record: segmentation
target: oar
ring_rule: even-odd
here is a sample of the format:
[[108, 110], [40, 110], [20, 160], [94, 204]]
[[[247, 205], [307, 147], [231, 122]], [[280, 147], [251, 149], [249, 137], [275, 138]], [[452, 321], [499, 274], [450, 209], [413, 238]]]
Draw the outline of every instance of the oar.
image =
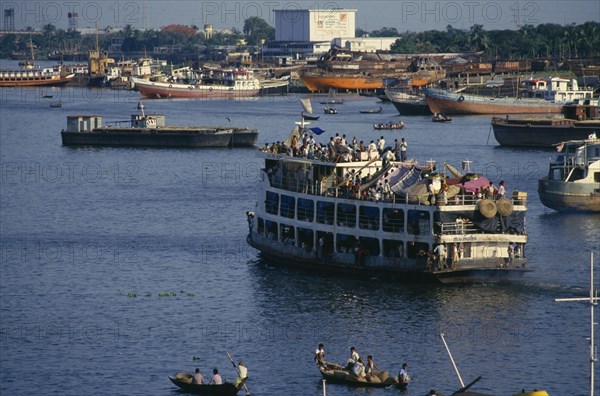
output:
[[[226, 351], [227, 355], [229, 358], [238, 375], [240, 375], [240, 372], [231, 355], [228, 351]], [[247, 386], [244, 381], [243, 387], [244, 387], [246, 394], [247, 395], [251, 395]]]

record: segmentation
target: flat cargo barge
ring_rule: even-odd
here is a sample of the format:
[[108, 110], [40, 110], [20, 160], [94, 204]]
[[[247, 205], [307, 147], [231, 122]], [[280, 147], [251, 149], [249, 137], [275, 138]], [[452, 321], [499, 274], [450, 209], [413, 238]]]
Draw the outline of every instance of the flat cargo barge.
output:
[[115, 125], [111, 126], [103, 125], [102, 116], [94, 115], [73, 115], [67, 116], [67, 129], [60, 132], [63, 145], [125, 146], [178, 147], [235, 147], [254, 146], [258, 138], [258, 131], [254, 129], [232, 127], [204, 126], [173, 126], [165, 124], [165, 116], [158, 114], [143, 114], [131, 115], [130, 125], [126, 126]]

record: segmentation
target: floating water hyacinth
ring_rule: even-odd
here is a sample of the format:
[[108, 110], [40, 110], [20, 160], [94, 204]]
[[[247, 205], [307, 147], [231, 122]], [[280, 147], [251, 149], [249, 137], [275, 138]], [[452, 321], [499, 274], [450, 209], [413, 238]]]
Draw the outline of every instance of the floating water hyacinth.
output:
[[136, 293], [128, 293], [127, 296], [130, 297], [136, 297], [139, 295]]

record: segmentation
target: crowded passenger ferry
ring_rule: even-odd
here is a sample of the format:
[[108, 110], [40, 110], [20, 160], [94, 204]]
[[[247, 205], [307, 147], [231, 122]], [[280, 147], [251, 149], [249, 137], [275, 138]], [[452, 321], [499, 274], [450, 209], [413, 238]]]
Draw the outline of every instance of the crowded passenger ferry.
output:
[[423, 164], [413, 159], [399, 158], [399, 150], [372, 142], [366, 146], [355, 139], [351, 142], [337, 134], [325, 145], [316, 142], [310, 130], [300, 123], [285, 141], [259, 147], [258, 156], [264, 159], [258, 190], [258, 200], [255, 209], [247, 212], [249, 228], [248, 243], [261, 252], [263, 258], [272, 263], [338, 273], [380, 276], [391, 278], [432, 280], [446, 283], [485, 280], [502, 280], [529, 272], [525, 255], [527, 236], [525, 228], [526, 193], [514, 191], [511, 197], [502, 181], [497, 187], [484, 176], [469, 172], [470, 161], [463, 161], [464, 174], [455, 167], [445, 164], [439, 173], [433, 160]]

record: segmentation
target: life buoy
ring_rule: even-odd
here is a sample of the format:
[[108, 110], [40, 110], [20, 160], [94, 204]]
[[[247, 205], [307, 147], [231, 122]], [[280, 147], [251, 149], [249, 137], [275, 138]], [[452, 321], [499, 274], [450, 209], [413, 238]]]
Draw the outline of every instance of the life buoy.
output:
[[172, 84], [169, 84], [169, 88], [172, 88]]
[[458, 98], [458, 102], [461, 102], [465, 100], [463, 99], [465, 99], [463, 95], [462, 95]]
[[209, 91], [212, 92], [213, 91], [213, 87], [209, 87]]

